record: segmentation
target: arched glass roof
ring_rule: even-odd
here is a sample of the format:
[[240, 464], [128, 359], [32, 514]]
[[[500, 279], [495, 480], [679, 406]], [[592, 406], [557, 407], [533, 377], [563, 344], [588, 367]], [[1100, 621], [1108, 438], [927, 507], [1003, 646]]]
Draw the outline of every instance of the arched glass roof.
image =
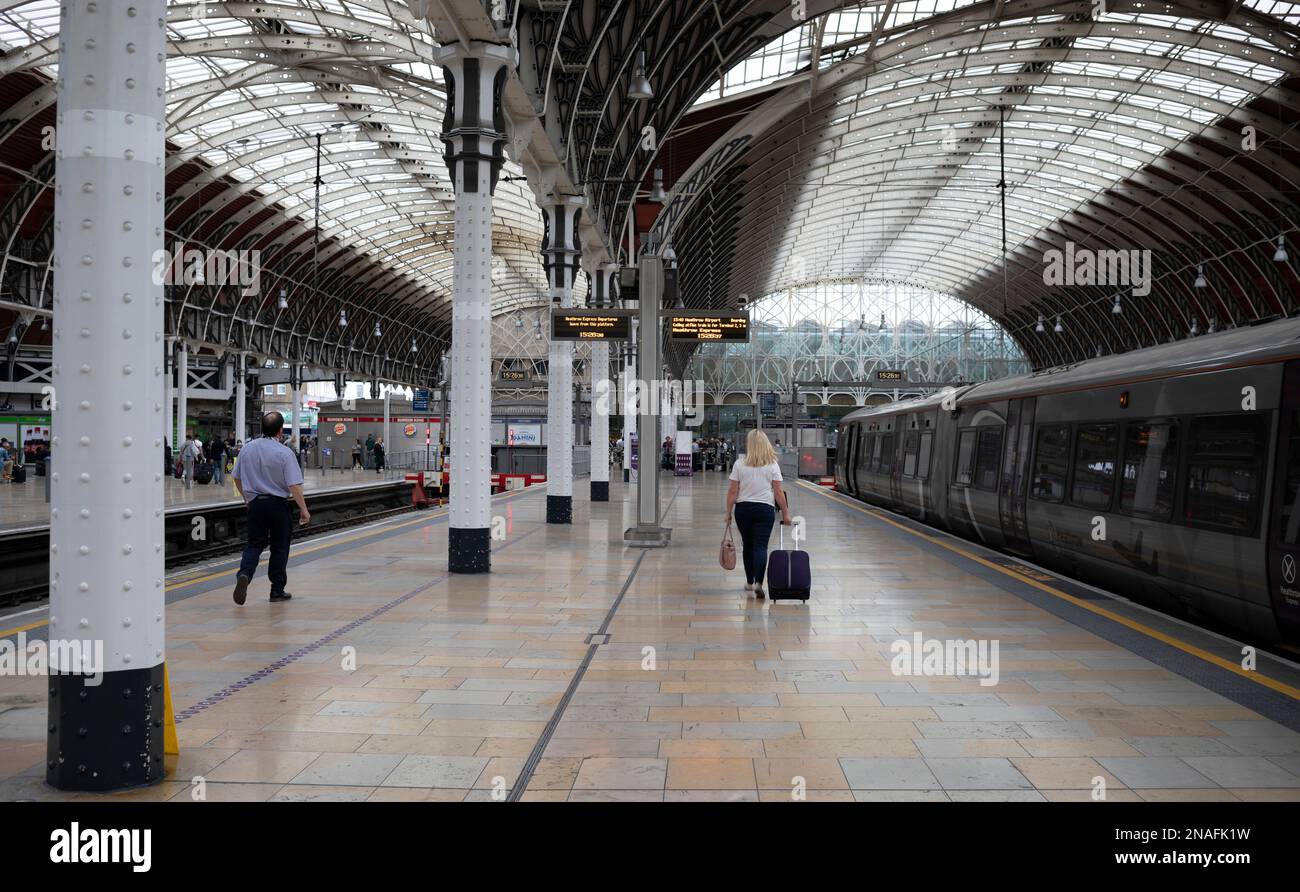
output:
[[[451, 245], [454, 194], [443, 161], [439, 136], [444, 101], [441, 72], [432, 60], [436, 44], [426, 22], [415, 19], [406, 3], [393, 0], [298, 0], [292, 3], [186, 3], [169, 5], [167, 78], [169, 207], [180, 206], [216, 183], [234, 181], [240, 192], [312, 227], [318, 138], [321, 147], [320, 240], [349, 245], [395, 275], [385, 290], [445, 319], [451, 295]], [[508, 163], [495, 200], [493, 303], [497, 311], [544, 302], [546, 285], [539, 254], [543, 223], [519, 170]], [[59, 3], [55, 0], [0, 0], [0, 73], [30, 70], [54, 76], [57, 66]], [[203, 170], [177, 186], [172, 176], [197, 161]], [[209, 197], [197, 205], [210, 213], [221, 199]], [[186, 222], [168, 219], [171, 230]]]
[[[877, 1], [812, 20], [779, 38], [719, 79], [701, 101], [730, 96], [761, 85], [813, 81], [815, 93], [799, 117], [781, 121], [748, 169], [742, 224], [747, 246], [731, 280], [735, 291], [766, 294], [802, 281], [809, 269], [826, 278], [857, 277], [904, 279], [954, 294], [1002, 259], [1002, 171], [1005, 164], [1007, 252], [1011, 252], [1088, 201], [1300, 72], [1293, 31], [1176, 16], [1165, 3], [1134, 3], [1093, 20], [1088, 4], [997, 3], [1000, 15], [991, 17], [983, 4], [949, 0]], [[1237, 4], [1300, 25], [1300, 4], [1266, 1]]]

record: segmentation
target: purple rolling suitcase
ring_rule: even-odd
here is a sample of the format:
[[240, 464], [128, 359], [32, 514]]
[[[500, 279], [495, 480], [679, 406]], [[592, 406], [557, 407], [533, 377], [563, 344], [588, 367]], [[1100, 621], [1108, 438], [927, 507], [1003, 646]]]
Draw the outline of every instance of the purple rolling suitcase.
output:
[[772, 600], [789, 599], [799, 599], [806, 602], [809, 598], [811, 587], [811, 573], [808, 552], [796, 548], [792, 550], [784, 550], [784, 525], [781, 525], [780, 548], [770, 553], [766, 573], [768, 585], [768, 598]]

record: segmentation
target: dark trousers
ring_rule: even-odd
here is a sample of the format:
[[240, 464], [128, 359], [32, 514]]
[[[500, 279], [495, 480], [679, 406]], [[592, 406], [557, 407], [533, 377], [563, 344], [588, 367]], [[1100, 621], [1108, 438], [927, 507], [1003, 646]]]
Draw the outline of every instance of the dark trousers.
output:
[[742, 539], [742, 557], [748, 583], [763, 583], [768, 557], [768, 543], [776, 518], [775, 509], [767, 504], [755, 502], [737, 502], [734, 508], [735, 522]]
[[239, 574], [253, 579], [262, 551], [270, 544], [268, 575], [273, 593], [283, 592], [287, 583], [287, 563], [290, 549], [291, 521], [288, 499], [271, 496], [259, 496], [248, 504], [247, 545], [243, 553]]

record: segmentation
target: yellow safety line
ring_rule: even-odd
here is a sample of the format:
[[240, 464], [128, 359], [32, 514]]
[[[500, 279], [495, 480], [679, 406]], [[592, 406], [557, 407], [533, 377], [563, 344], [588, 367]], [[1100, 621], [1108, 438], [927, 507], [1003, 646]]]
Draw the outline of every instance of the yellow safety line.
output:
[[[322, 543], [293, 551], [290, 556], [300, 556], [367, 538], [418, 524], [449, 513], [449, 508], [439, 508], [428, 514], [390, 526], [374, 529], [337, 540]], [[232, 571], [227, 570], [181, 580], [168, 584], [164, 590], [169, 591], [226, 576]], [[48, 625], [48, 619], [1, 631], [0, 638]], [[544, 489], [547, 484], [543, 483], [521, 490], [509, 491], [497, 494], [491, 498], [524, 494], [535, 487]], [[269, 559], [259, 561], [259, 568], [268, 563]]]
[[833, 495], [823, 487], [799, 482], [815, 490], [835, 503], [861, 512], [921, 539], [928, 541], [1028, 585], [1125, 626], [1252, 681], [1300, 701], [1300, 689], [1257, 672], [1244, 669], [1239, 664], [1189, 644], [1160, 631], [1074, 596], [938, 538], [912, 529], [880, 513]]

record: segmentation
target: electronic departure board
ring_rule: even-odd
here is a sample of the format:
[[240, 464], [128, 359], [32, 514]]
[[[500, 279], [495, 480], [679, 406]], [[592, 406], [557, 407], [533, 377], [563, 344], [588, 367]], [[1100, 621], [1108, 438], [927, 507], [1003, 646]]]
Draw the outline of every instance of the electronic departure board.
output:
[[529, 373], [525, 371], [519, 370], [502, 369], [499, 374], [499, 379], [501, 382], [520, 383], [528, 383], [530, 379]]
[[904, 380], [904, 372], [899, 370], [877, 370], [876, 375], [878, 381], [886, 381], [895, 382]]
[[593, 341], [628, 340], [631, 335], [631, 321], [635, 311], [622, 309], [554, 309], [551, 314], [551, 339], [558, 341]]
[[675, 342], [749, 342], [749, 313], [741, 311], [717, 312], [675, 310], [665, 314], [668, 338]]

